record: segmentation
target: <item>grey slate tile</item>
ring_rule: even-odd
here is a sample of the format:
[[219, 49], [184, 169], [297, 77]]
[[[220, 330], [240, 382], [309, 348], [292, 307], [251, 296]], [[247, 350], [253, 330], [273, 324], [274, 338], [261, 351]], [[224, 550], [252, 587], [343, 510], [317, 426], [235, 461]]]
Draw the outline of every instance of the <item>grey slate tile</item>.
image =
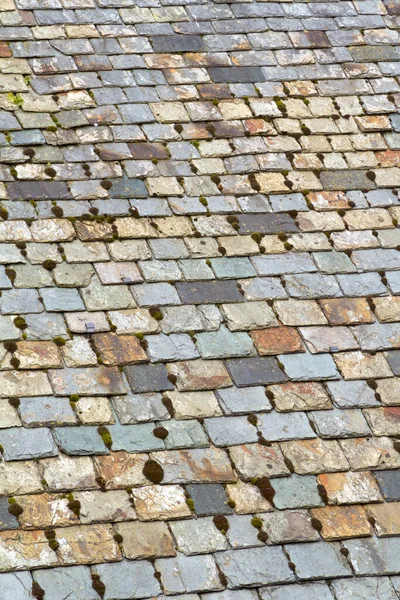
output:
[[279, 368], [278, 363], [275, 357], [266, 357], [254, 356], [256, 357], [232, 359], [226, 361], [227, 367], [236, 386], [240, 387], [254, 385], [261, 385], [271, 383], [277, 383], [285, 381], [287, 378], [283, 371]]
[[20, 181], [7, 184], [10, 200], [27, 200], [68, 199], [72, 197], [65, 182], [51, 181], [45, 181], [35, 182], [31, 181], [27, 182]]
[[191, 484], [186, 486], [186, 489], [191, 499], [193, 500], [195, 513], [200, 516], [226, 514], [232, 514], [232, 509], [227, 504], [227, 497], [223, 486], [219, 484]]
[[227, 414], [245, 414], [249, 412], [270, 411], [272, 407], [265, 393], [265, 389], [261, 386], [250, 387], [238, 388], [234, 387], [217, 390], [217, 396], [224, 412]]
[[177, 282], [176, 287], [180, 300], [185, 304], [201, 304], [231, 302], [243, 301], [243, 297], [240, 292], [237, 286], [236, 281], [232, 280], [218, 280], [214, 281], [184, 282]]
[[336, 542], [312, 542], [314, 543], [294, 544], [287, 545], [285, 548], [289, 555], [290, 559], [296, 566], [295, 570], [297, 575], [300, 580], [306, 580], [320, 578], [330, 578], [351, 575], [351, 569], [345, 557], [340, 552], [340, 544]]
[[100, 576], [100, 580], [104, 583], [106, 590], [104, 600], [125, 600], [127, 597], [132, 599], [155, 596], [161, 592], [160, 586], [157, 580], [154, 576], [154, 569], [150, 562], [145, 561], [126, 561], [111, 563], [100, 564], [95, 567], [96, 573]]
[[209, 72], [212, 79], [215, 83], [221, 83], [225, 82], [234, 83], [261, 82], [265, 81], [264, 75], [260, 67], [210, 67]]
[[152, 45], [155, 52], [160, 53], [200, 52], [205, 50], [205, 46], [201, 36], [199, 35], [187, 35], [183, 36], [179, 35], [157, 35], [152, 38]]
[[[17, 529], [20, 527], [19, 523], [16, 517], [9, 513], [9, 509], [10, 505], [8, 500], [9, 499], [5, 497], [0, 499], [0, 531], [10, 530]], [[2, 582], [0, 576], [0, 585]]]
[[143, 364], [139, 365], [127, 365], [124, 369], [127, 379], [131, 388], [134, 393], [153, 392], [168, 390], [174, 390], [174, 385], [169, 380], [167, 371], [165, 365], [161, 364]]
[[23, 600], [33, 600], [33, 596], [31, 595], [32, 581], [32, 577], [28, 571], [25, 571], [17, 573], [0, 573], [0, 587], [4, 600], [10, 600], [14, 599]]
[[398, 556], [400, 541], [399, 537], [387, 538], [379, 538], [374, 537], [365, 539], [349, 540], [342, 542], [349, 552], [349, 559], [354, 569], [356, 575], [378, 575], [389, 574], [398, 572]]
[[57, 427], [53, 430], [56, 443], [61, 451], [69, 455], [97, 455], [108, 454], [109, 451], [104, 444], [102, 439], [99, 434], [96, 426], [81, 426], [79, 427]]
[[337, 600], [345, 600], [352, 596], [360, 598], [360, 600], [367, 600], [370, 598], [378, 598], [384, 600], [397, 600], [397, 596], [391, 583], [389, 577], [367, 577], [369, 578], [355, 579], [340, 579], [332, 581], [331, 586], [336, 596]]
[[293, 474], [289, 477], [275, 478], [271, 480], [271, 485], [275, 491], [274, 500], [274, 505], [280, 510], [296, 508], [304, 508], [324, 506], [318, 491], [316, 478], [313, 476], [304, 476]]
[[276, 583], [288, 583], [294, 581], [294, 575], [288, 565], [288, 560], [280, 547], [266, 547], [262, 548], [253, 548], [234, 550], [216, 554], [216, 560], [220, 568], [226, 577], [230, 588], [238, 588], [244, 586], [264, 585]]
[[90, 571], [88, 567], [81, 565], [77, 566], [36, 570], [34, 573], [34, 578], [45, 592], [46, 600], [58, 600], [67, 594], [68, 600], [96, 600], [97, 594], [93, 588]]
[[374, 474], [377, 480], [382, 493], [386, 501], [396, 501], [400, 500], [400, 472], [399, 468], [394, 470], [380, 471], [375, 471]]
[[292, 355], [281, 355], [279, 359], [283, 365], [286, 375], [291, 379], [297, 381], [304, 381], [318, 379], [339, 379], [339, 375], [332, 357], [330, 354], [321, 354], [317, 355], [307, 354], [296, 354]]
[[289, 597], [298, 600], [335, 600], [327, 584], [323, 582], [317, 582], [315, 583], [295, 584], [287, 586], [274, 586], [260, 589], [260, 593], [262, 600], [287, 600]]
[[0, 443], [3, 448], [3, 455], [6, 461], [23, 460], [27, 460], [35, 458], [43, 458], [57, 455], [58, 451], [53, 439], [50, 429], [46, 428], [36, 428], [28, 429], [20, 427], [16, 428], [0, 429]]

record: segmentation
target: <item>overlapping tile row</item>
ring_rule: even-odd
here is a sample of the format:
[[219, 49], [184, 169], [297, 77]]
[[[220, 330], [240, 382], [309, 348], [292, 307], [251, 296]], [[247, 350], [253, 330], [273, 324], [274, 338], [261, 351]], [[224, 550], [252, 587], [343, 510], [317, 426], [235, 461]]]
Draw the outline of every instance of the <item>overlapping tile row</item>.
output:
[[221, 2], [217, 0], [0, 0], [0, 600], [119, 600], [173, 597], [185, 600], [345, 600], [356, 597], [395, 600], [400, 597], [400, 175], [400, 4], [395, 0]]

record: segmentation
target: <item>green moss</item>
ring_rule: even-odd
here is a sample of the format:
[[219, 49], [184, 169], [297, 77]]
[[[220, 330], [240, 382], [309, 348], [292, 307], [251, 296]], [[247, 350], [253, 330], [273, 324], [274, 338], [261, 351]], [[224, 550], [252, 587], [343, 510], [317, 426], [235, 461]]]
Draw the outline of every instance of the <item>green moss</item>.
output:
[[156, 460], [148, 459], [144, 465], [143, 469], [143, 473], [148, 480], [155, 484], [160, 484], [164, 477], [164, 473], [163, 469], [160, 464], [155, 461]]
[[9, 215], [8, 211], [5, 207], [1, 206], [0, 207], [0, 216], [3, 220], [7, 220]]
[[57, 540], [55, 539], [50, 539], [52, 540], [48, 540], [49, 547], [55, 552], [58, 550], [59, 546], [59, 544]]
[[92, 587], [102, 599], [104, 598], [105, 590], [106, 590], [105, 586], [103, 582], [101, 582], [99, 575], [93, 573], [91, 576], [92, 580]]
[[110, 433], [106, 426], [99, 426], [97, 430], [98, 434], [99, 434], [103, 441], [103, 442], [108, 449], [111, 449], [112, 445], [112, 438]]
[[265, 477], [255, 478], [253, 485], [255, 485], [259, 490], [262, 496], [268, 501], [272, 504], [275, 493], [275, 491], [272, 487], [268, 477], [264, 476]]
[[50, 177], [53, 178], [55, 177], [57, 173], [55, 169], [51, 167], [46, 167], [44, 171], [45, 174]]
[[[68, 507], [79, 519], [80, 515], [81, 504], [78, 500], [74, 499], [72, 493], [68, 495], [69, 500], [68, 505]], [[72, 498], [69, 497], [72, 496]]]
[[53, 206], [51, 210], [52, 213], [58, 218], [62, 218], [64, 214], [64, 212], [62, 208], [58, 206]]
[[168, 437], [169, 433], [167, 429], [161, 426], [160, 426], [153, 429], [153, 435], [157, 438], [161, 439], [165, 439]]
[[20, 360], [14, 356], [12, 356], [12, 358], [10, 360], [10, 364], [14, 369], [18, 369], [20, 366]]
[[321, 532], [323, 527], [321, 521], [318, 519], [314, 517], [312, 517], [311, 520], [311, 524], [313, 528], [319, 532]]
[[224, 534], [228, 531], [229, 527], [229, 523], [227, 519], [224, 515], [217, 515], [213, 517], [213, 522], [216, 528]]
[[279, 110], [283, 113], [286, 113], [287, 111], [286, 106], [283, 100], [279, 97], [275, 96], [274, 99], [274, 101]]
[[173, 418], [175, 414], [175, 410], [173, 406], [172, 402], [168, 396], [163, 396], [162, 398], [162, 402], [163, 404], [166, 408], [170, 416]]
[[16, 352], [18, 348], [17, 343], [13, 340], [7, 340], [3, 342], [3, 346], [7, 352], [14, 353]]
[[204, 196], [200, 196], [199, 198], [199, 202], [204, 206], [206, 207], [208, 206], [208, 202], [206, 198]]
[[10, 405], [16, 409], [18, 409], [20, 405], [20, 399], [18, 398], [10, 398], [8, 401]]
[[251, 519], [251, 524], [253, 527], [257, 529], [261, 529], [263, 525], [262, 519], [255, 517]]
[[60, 336], [56, 336], [58, 337], [53, 338], [53, 343], [54, 343], [59, 347], [64, 346], [66, 344], [66, 340], [62, 337]]
[[258, 244], [260, 244], [262, 239], [262, 234], [258, 232], [254, 232], [251, 234], [251, 238]]
[[12, 283], [14, 283], [16, 278], [16, 271], [10, 267], [7, 267], [5, 270], [6, 274]]
[[251, 425], [256, 426], [258, 421], [257, 416], [254, 414], [249, 414], [247, 418], [248, 421]]
[[7, 99], [13, 104], [18, 107], [22, 106], [24, 102], [24, 98], [19, 93], [15, 94], [11, 92], [7, 94]]
[[43, 600], [45, 593], [44, 591], [39, 584], [35, 581], [33, 581], [32, 586], [31, 593], [32, 591], [32, 596], [38, 600]]
[[46, 259], [42, 264], [43, 268], [49, 271], [51, 271], [55, 269], [57, 264], [56, 262], [50, 259]]
[[195, 508], [194, 502], [192, 498], [186, 498], [186, 503], [192, 512]]
[[163, 315], [160, 308], [158, 307], [151, 307], [149, 310], [150, 315], [155, 319], [155, 320], [160, 321], [163, 319]]
[[20, 316], [19, 316], [14, 319], [14, 325], [19, 329], [23, 330], [27, 328], [27, 325], [24, 318]]
[[49, 546], [55, 553], [59, 547], [59, 543], [56, 539], [56, 534], [54, 530], [50, 528], [49, 528], [45, 530], [45, 536], [48, 541]]
[[8, 507], [8, 513], [16, 517], [20, 516], [24, 511], [22, 507], [18, 504], [14, 497], [12, 497], [8, 499], [9, 506]]

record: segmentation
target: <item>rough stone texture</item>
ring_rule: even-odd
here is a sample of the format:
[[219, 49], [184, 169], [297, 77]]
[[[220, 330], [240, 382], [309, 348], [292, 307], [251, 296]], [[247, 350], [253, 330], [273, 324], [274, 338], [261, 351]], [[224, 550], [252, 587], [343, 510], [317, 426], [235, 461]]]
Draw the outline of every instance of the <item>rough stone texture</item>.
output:
[[312, 1], [206, 0], [0, 0], [0, 600], [95, 600], [118, 600], [178, 597], [189, 600], [345, 600], [351, 597], [393, 600], [400, 594], [399, 540], [400, 536], [400, 117], [400, 10], [396, 0]]

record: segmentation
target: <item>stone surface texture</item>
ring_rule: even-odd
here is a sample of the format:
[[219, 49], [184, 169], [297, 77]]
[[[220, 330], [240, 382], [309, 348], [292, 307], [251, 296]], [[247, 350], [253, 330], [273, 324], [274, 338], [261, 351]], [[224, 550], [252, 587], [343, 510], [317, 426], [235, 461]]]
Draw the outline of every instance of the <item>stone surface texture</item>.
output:
[[0, 0], [0, 600], [180, 600], [400, 600], [400, 0]]

